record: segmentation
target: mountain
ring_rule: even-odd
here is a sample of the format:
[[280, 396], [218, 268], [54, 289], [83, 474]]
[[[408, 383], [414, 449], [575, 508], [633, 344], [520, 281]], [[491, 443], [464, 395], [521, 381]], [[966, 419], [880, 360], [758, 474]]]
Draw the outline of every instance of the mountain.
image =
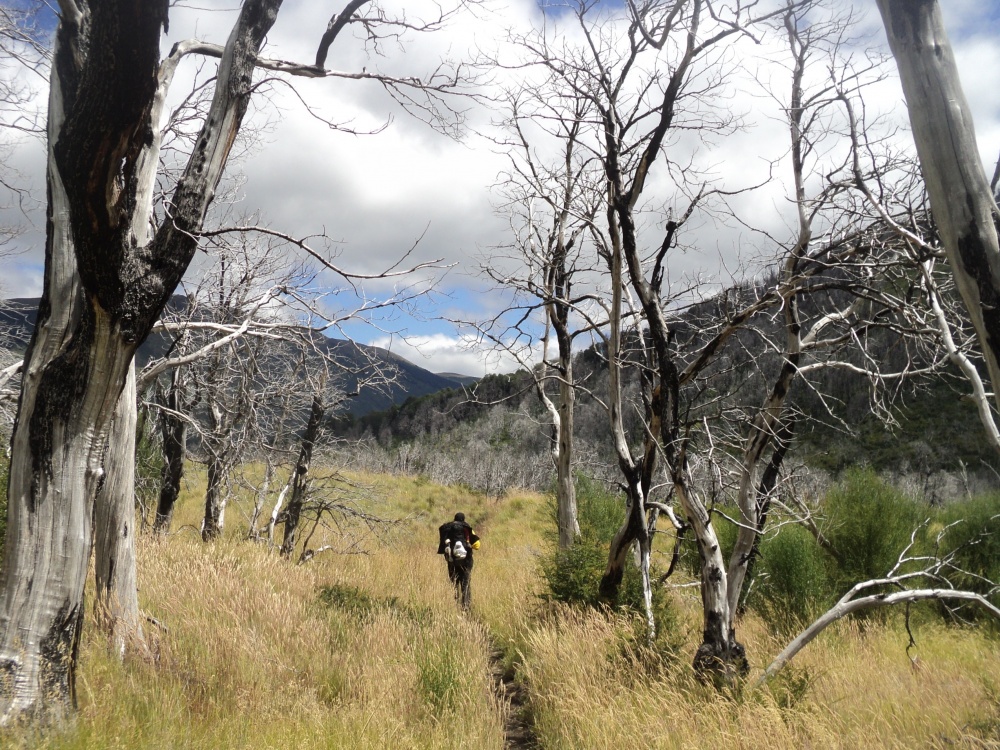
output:
[[462, 385], [471, 385], [477, 382], [481, 378], [455, 373], [445, 372], [443, 373], [437, 373], [438, 376], [454, 381]]
[[[325, 343], [326, 352], [335, 357], [345, 372], [356, 373], [347, 377], [344, 388], [351, 390], [356, 386], [357, 379], [376, 367], [396, 372], [394, 382], [378, 390], [367, 388], [351, 400], [347, 410], [351, 415], [362, 416], [374, 411], [386, 410], [411, 398], [416, 398], [447, 389], [458, 388], [476, 380], [467, 376], [432, 373], [385, 349], [358, 344], [347, 340], [328, 338]], [[23, 352], [27, 345], [37, 317], [38, 298], [17, 298], [1, 301], [0, 306], [0, 345], [10, 350]], [[152, 335], [142, 344], [137, 354], [137, 362], [140, 367], [166, 351], [167, 341], [163, 336]], [[183, 308], [186, 298], [175, 295], [168, 304], [175, 309]]]

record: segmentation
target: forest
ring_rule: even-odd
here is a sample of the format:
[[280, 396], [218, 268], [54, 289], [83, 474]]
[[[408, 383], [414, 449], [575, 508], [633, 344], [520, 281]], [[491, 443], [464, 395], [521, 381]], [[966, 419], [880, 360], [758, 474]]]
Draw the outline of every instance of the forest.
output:
[[[0, 585], [0, 745], [20, 748], [213, 747], [607, 748], [638, 741], [653, 747], [1000, 747], [1000, 208], [1000, 162], [988, 178], [941, 6], [934, 0], [876, 0], [869, 11], [847, 0], [656, 0], [529, 5], [524, 24], [477, 0], [417, 8], [354, 0], [338, 11], [265, 0], [207, 9], [116, 0], [0, 3], [0, 126], [8, 159], [0, 180], [11, 205], [45, 205], [44, 231], [3, 219], [0, 246], [39, 256], [41, 297], [0, 302], [0, 413], [4, 443]], [[385, 138], [400, 119], [423, 134], [501, 157], [490, 208], [505, 230], [462, 260], [428, 255], [424, 234], [389, 254], [341, 239], [350, 223], [318, 231], [272, 218], [243, 166], [274, 145], [272, 118], [312, 119], [329, 139]], [[442, 325], [486, 363], [482, 378], [416, 366], [391, 347]], [[420, 42], [476, 20], [496, 38], [435, 58]], [[381, 125], [332, 110], [357, 85], [378, 90]], [[44, 198], [11, 165], [30, 142], [44, 147]], [[306, 14], [316, 33], [306, 47], [284, 47], [280, 22]], [[883, 106], [890, 85], [902, 89], [900, 118]], [[758, 173], [735, 155], [751, 149]], [[710, 273], [714, 247], [726, 272]]]

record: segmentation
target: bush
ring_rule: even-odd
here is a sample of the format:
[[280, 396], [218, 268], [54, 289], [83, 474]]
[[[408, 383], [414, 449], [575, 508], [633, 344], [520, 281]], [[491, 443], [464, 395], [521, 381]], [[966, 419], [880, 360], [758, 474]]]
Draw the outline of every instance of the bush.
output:
[[575, 479], [578, 519], [582, 532], [586, 530], [602, 543], [609, 544], [622, 523], [624, 505], [621, 497], [609, 491], [603, 484], [584, 475], [577, 475]]
[[[606, 606], [599, 596], [599, 584], [606, 567], [610, 542], [622, 523], [624, 503], [620, 497], [610, 492], [597, 482], [584, 476], [576, 478], [578, 517], [582, 537], [569, 549], [559, 549], [553, 539], [552, 551], [542, 558], [541, 567], [548, 586], [548, 598], [561, 602], [581, 604], [594, 607]], [[627, 565], [614, 608], [644, 614], [641, 574], [635, 565]], [[674, 617], [661, 587], [653, 587], [653, 613], [661, 632], [669, 629], [663, 626], [673, 621]]]
[[591, 534], [585, 534], [570, 549], [562, 549], [555, 546], [551, 553], [542, 558], [542, 571], [548, 585], [548, 596], [554, 600], [569, 603], [578, 603], [594, 606], [599, 604], [598, 586], [607, 561], [607, 548]]
[[844, 590], [861, 581], [883, 576], [891, 569], [924, 517], [917, 502], [884, 482], [870, 470], [853, 469], [846, 472], [840, 481], [828, 491], [824, 505], [826, 518], [822, 531], [840, 557], [839, 563], [831, 561], [828, 568], [831, 581], [837, 590]]
[[765, 539], [761, 545], [761, 557], [757, 560], [754, 582], [748, 597], [748, 605], [757, 610], [768, 624], [780, 633], [795, 630], [815, 617], [833, 599], [826, 568], [826, 557], [810, 532], [800, 526], [785, 526], [775, 536]]
[[[578, 603], [594, 606], [599, 604], [598, 586], [607, 562], [608, 546], [621, 523], [623, 505], [620, 498], [607, 490], [600, 483], [579, 474], [576, 479], [576, 495], [581, 538], [569, 549], [560, 549], [555, 543], [555, 534], [551, 537], [553, 551], [542, 559], [542, 572], [548, 584], [550, 598], [567, 603]], [[621, 589], [629, 588], [628, 575]], [[551, 515], [555, 516], [554, 502]]]
[[[955, 566], [966, 572], [951, 576], [952, 582], [958, 587], [986, 595], [992, 593], [989, 600], [1000, 607], [1000, 592], [991, 591], [992, 587], [987, 581], [1000, 582], [1000, 496], [988, 495], [978, 497], [966, 502], [953, 503], [944, 508], [937, 519], [942, 527], [955, 523], [944, 535], [942, 554], [955, 553]], [[979, 608], [967, 608], [970, 612], [962, 614], [972, 614], [971, 610]]]

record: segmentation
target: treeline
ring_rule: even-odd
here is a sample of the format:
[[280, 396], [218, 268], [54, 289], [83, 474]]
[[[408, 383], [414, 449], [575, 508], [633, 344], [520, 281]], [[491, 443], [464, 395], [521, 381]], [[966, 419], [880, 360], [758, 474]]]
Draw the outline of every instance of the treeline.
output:
[[[967, 386], [950, 367], [928, 376], [914, 377], [883, 394], [884, 400], [872, 405], [873, 387], [867, 378], [847, 368], [830, 368], [793, 387], [790, 399], [798, 415], [791, 454], [796, 463], [834, 479], [850, 467], [863, 466], [905, 482], [908, 488], [932, 501], [943, 500], [973, 484], [981, 490], [994, 485], [997, 462], [992, 449], [978, 436], [975, 405], [964, 396]], [[372, 469], [422, 474], [444, 483], [465, 476], [470, 487], [489, 492], [508, 484], [497, 475], [507, 475], [511, 483], [531, 489], [549, 489], [554, 471], [547, 455], [554, 439], [550, 421], [540, 402], [531, 372], [523, 371], [488, 376], [469, 386], [411, 398], [392, 408], [358, 417], [348, 413], [330, 417], [329, 432], [337, 440], [364, 444], [349, 450], [351, 457]], [[778, 323], [762, 316], [754, 325], [735, 334], [702, 383], [695, 403], [682, 404], [695, 419], [700, 411], [732, 409], [739, 399], [760, 400], [781, 359], [756, 341], [777, 334]], [[573, 367], [579, 384], [573, 430], [579, 470], [590, 476], [615, 481], [607, 414], [602, 404], [608, 387], [604, 347], [595, 344], [575, 354]], [[721, 307], [754, 290], [743, 286], [693, 307], [676, 323], [677, 337], [687, 348], [699, 335], [701, 319], [721, 315]], [[905, 365], [902, 337], [881, 330], [869, 335], [867, 350], [886, 371]], [[626, 429], [636, 444], [642, 440], [639, 389], [642, 363], [634, 356], [624, 375], [632, 406], [625, 414]], [[508, 467], [487, 472], [492, 463]]]

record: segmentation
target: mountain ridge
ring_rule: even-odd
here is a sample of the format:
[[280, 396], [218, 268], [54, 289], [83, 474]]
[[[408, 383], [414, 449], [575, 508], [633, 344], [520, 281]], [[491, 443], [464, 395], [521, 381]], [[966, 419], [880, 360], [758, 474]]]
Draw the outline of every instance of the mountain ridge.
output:
[[[411, 362], [403, 357], [384, 348], [361, 344], [348, 340], [327, 337], [326, 349], [345, 362], [345, 370], [362, 370], [372, 366], [372, 362], [392, 368], [397, 374], [395, 381], [382, 389], [362, 389], [359, 395], [351, 399], [346, 411], [355, 416], [362, 416], [371, 412], [386, 410], [411, 398], [417, 398], [448, 389], [459, 388], [477, 380], [469, 376], [435, 373]], [[39, 298], [7, 298], [0, 302], [0, 345], [12, 350], [23, 352], [29, 341], [36, 322]], [[140, 368], [166, 351], [165, 340], [153, 334], [141, 345], [135, 357]], [[175, 295], [167, 305], [174, 309], [182, 309], [186, 302], [183, 296]], [[350, 389], [357, 383], [347, 382], [346, 387]]]

